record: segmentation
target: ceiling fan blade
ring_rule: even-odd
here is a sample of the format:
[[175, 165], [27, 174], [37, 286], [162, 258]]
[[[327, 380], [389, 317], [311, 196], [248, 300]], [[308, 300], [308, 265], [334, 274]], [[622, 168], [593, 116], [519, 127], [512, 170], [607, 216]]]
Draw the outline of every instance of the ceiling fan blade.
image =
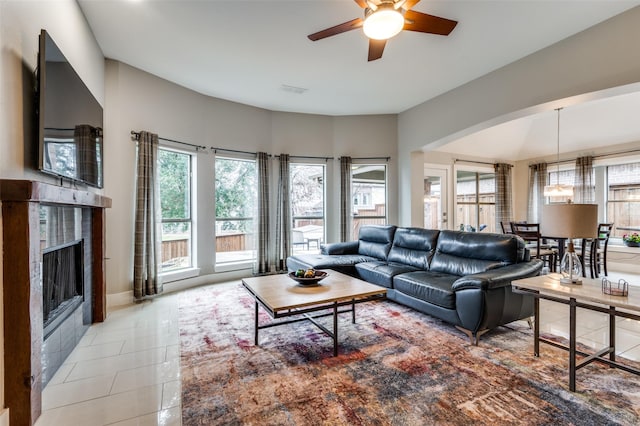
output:
[[381, 58], [386, 44], [386, 40], [378, 40], [370, 39], [369, 44], [368, 61], [372, 61]]
[[354, 0], [358, 5], [359, 6], [364, 9], [368, 7], [366, 0]]
[[364, 21], [360, 17], [352, 20], [320, 31], [307, 36], [310, 40], [315, 41], [342, 33], [362, 27]]
[[406, 10], [409, 10], [413, 8], [420, 0], [406, 0], [402, 5], [401, 7]]
[[454, 29], [458, 22], [444, 18], [439, 17], [410, 10], [407, 10], [405, 14], [405, 21], [404, 30], [443, 35], [449, 35]]

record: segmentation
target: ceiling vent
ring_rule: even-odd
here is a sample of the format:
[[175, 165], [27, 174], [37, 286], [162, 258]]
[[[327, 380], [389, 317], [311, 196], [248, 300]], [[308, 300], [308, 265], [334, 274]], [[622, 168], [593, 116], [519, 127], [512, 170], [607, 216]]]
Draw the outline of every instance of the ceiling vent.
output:
[[297, 94], [302, 94], [308, 90], [307, 88], [304, 88], [293, 86], [282, 84], [281, 86], [281, 90], [283, 91], [292, 93]]

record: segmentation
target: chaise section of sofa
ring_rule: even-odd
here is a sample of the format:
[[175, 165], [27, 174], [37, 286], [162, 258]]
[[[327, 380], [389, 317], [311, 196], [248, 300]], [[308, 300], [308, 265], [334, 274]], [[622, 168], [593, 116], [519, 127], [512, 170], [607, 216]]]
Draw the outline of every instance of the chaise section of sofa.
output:
[[290, 272], [299, 269], [331, 269], [352, 276], [359, 277], [354, 265], [386, 259], [392, 246], [395, 232], [398, 227], [391, 225], [384, 226], [367, 226], [360, 229], [358, 241], [322, 245], [321, 254], [313, 254], [292, 256], [287, 258], [287, 267]]
[[524, 241], [515, 235], [445, 231], [389, 226], [366, 226], [361, 228], [358, 241], [323, 245], [320, 255], [304, 255], [288, 257], [287, 263], [289, 270], [314, 268], [337, 270], [387, 288], [387, 298], [441, 319], [454, 325], [468, 336], [472, 344], [477, 344], [480, 336], [492, 328], [514, 321], [531, 317], [533, 313], [533, 298], [513, 292], [511, 286], [513, 280], [538, 275], [542, 268], [542, 261], [530, 259]]

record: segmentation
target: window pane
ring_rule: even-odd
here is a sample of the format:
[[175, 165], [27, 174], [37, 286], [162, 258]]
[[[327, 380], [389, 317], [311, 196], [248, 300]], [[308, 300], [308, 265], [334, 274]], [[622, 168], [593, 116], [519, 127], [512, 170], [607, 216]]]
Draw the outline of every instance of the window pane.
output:
[[255, 251], [253, 246], [254, 212], [257, 199], [257, 184], [256, 161], [222, 158], [218, 157], [215, 162], [216, 174], [216, 190], [215, 194], [216, 208], [216, 264], [255, 260]]
[[495, 227], [495, 196], [496, 186], [495, 173], [483, 172], [457, 171], [456, 191], [457, 215], [458, 230], [469, 232], [496, 232]]
[[442, 196], [441, 192], [442, 184], [440, 176], [430, 176], [424, 179], [424, 227], [427, 229], [440, 229], [441, 225], [442, 209]]
[[477, 229], [477, 218], [476, 214], [477, 210], [477, 204], [458, 204], [458, 221], [459, 223], [458, 230], [462, 231], [473, 232]]
[[357, 239], [360, 227], [365, 225], [376, 224], [387, 224], [386, 211], [386, 165], [382, 164], [358, 164], [352, 166], [352, 211], [353, 215], [352, 234], [352, 239]]
[[191, 223], [191, 155], [166, 149], [160, 149], [158, 155], [158, 177], [162, 220], [161, 249], [161, 273], [172, 271], [193, 266], [192, 251], [193, 238]]
[[456, 197], [458, 202], [476, 202], [477, 198], [476, 177], [477, 173], [473, 172], [463, 171], [457, 171], [456, 192]]
[[629, 164], [610, 166], [607, 169], [608, 194], [607, 211], [607, 221], [615, 224], [613, 237], [621, 237], [631, 231], [625, 230], [618, 230], [617, 227], [636, 227], [640, 226], [640, 163], [633, 163]]
[[190, 155], [173, 151], [163, 150], [159, 150], [159, 181], [161, 212], [163, 219], [186, 219], [190, 218]]
[[290, 173], [292, 220], [293, 221], [291, 234], [293, 250], [294, 253], [307, 252], [319, 253], [320, 245], [324, 240], [324, 185], [325, 165], [291, 164]]
[[191, 249], [192, 245], [191, 236], [191, 224], [187, 222], [166, 222], [162, 224], [162, 244], [161, 248], [162, 258], [161, 272], [166, 272], [179, 269], [192, 267], [191, 258]]

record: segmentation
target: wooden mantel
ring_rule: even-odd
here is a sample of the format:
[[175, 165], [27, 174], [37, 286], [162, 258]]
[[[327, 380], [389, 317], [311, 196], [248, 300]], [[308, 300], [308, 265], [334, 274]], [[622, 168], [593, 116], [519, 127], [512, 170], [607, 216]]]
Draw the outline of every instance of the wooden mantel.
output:
[[80, 207], [107, 208], [111, 208], [111, 199], [96, 193], [83, 190], [68, 188], [32, 180], [18, 180], [0, 179], [0, 201], [21, 202], [33, 202], [51, 204], [66, 205]]
[[105, 208], [111, 208], [111, 199], [93, 192], [64, 187], [37, 181], [0, 179], [0, 200], [2, 204], [4, 328], [5, 403], [10, 410], [10, 425], [32, 426], [41, 414], [42, 370], [41, 358], [43, 338], [42, 287], [40, 281], [40, 204], [87, 208], [91, 210], [92, 289], [93, 293], [92, 308], [94, 322], [103, 322], [106, 316], [105, 257]]

